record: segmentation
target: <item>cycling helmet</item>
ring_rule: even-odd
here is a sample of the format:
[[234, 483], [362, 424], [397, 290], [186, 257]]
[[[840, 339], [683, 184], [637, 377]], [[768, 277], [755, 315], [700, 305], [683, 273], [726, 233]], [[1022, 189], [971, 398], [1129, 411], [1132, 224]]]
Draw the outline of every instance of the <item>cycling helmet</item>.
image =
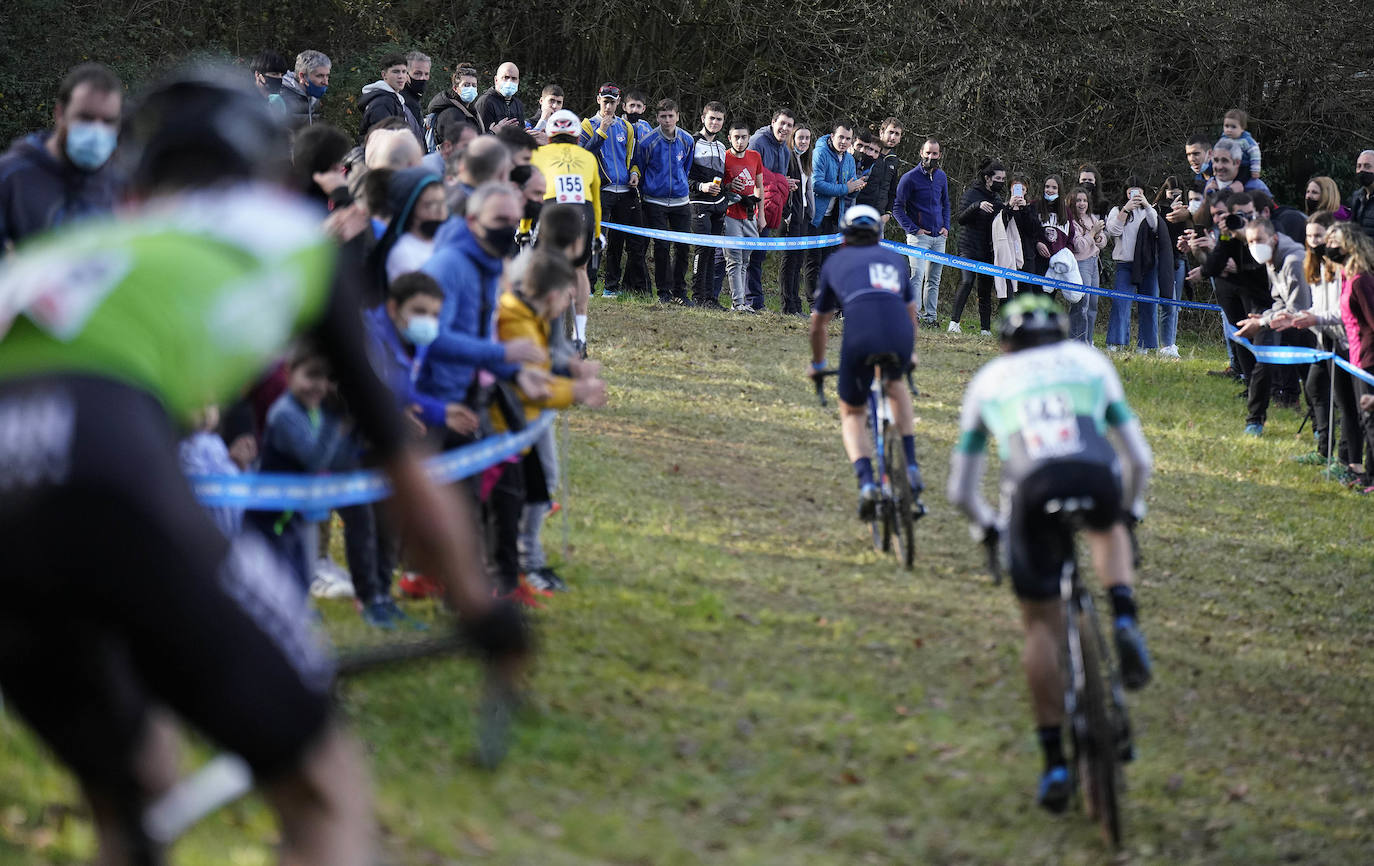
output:
[[1067, 338], [1067, 325], [1064, 311], [1052, 298], [1036, 289], [1022, 293], [1006, 305], [997, 325], [998, 338], [1015, 350], [1053, 343]]
[[546, 125], [546, 131], [549, 136], [565, 135], [572, 136], [578, 136], [581, 128], [580, 121], [577, 115], [570, 110], [560, 109], [551, 116]]
[[239, 73], [222, 66], [199, 65], [181, 68], [143, 94], [128, 121], [126, 141], [134, 186], [144, 189], [208, 186], [236, 179], [279, 179], [284, 175], [289, 159], [288, 137], [285, 127], [260, 94], [241, 81]]
[[876, 236], [881, 232], [881, 218], [876, 209], [868, 205], [855, 205], [847, 209], [842, 216], [839, 226], [842, 233], [847, 234], [853, 234], [870, 233]]

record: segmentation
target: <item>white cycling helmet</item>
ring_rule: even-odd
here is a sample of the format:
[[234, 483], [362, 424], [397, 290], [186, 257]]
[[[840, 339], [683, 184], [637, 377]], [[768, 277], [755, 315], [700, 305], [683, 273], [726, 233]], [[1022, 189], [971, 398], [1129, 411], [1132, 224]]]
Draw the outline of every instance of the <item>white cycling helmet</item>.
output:
[[578, 136], [580, 132], [581, 122], [576, 113], [566, 109], [561, 109], [553, 114], [547, 122], [545, 130], [549, 136], [562, 135]]
[[847, 209], [842, 216], [839, 226], [842, 232], [865, 232], [880, 233], [881, 218], [876, 209], [868, 205], [855, 205]]

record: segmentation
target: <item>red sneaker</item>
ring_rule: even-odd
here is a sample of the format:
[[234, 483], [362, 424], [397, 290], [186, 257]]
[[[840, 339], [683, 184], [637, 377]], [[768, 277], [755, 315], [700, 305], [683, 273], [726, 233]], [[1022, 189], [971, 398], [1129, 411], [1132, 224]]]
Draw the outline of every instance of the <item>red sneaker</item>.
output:
[[398, 587], [402, 595], [408, 598], [416, 599], [441, 597], [444, 593], [442, 586], [432, 579], [422, 574], [414, 572], [405, 572], [398, 582]]
[[512, 601], [523, 606], [535, 609], [543, 609], [544, 605], [538, 600], [534, 591], [521, 581], [513, 591], [503, 594], [493, 593], [496, 598]]
[[562, 510], [561, 503], [555, 501], [551, 503], [550, 510], [550, 515], [555, 514]]

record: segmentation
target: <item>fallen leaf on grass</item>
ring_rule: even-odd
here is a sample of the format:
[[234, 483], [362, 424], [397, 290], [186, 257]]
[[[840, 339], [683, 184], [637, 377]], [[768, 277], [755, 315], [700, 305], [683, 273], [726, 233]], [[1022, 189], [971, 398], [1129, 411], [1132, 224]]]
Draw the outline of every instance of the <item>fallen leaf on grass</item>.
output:
[[1239, 802], [1245, 799], [1249, 791], [1248, 784], [1243, 782], [1227, 789], [1227, 798], [1228, 802]]
[[849, 770], [844, 770], [837, 779], [838, 783], [849, 785], [860, 785], [864, 784], [864, 779], [853, 772]]

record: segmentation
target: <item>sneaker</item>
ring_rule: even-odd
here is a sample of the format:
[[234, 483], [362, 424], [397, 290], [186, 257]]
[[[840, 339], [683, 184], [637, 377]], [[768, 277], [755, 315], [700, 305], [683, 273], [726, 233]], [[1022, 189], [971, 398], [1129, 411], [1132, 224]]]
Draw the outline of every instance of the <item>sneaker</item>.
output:
[[1117, 354], [1123, 351], [1123, 346], [1111, 344], [1108, 344], [1106, 348], [1109, 354]]
[[746, 304], [736, 304], [732, 306], [731, 311], [737, 313], [756, 314], [758, 311], [750, 305]]
[[405, 572], [397, 583], [398, 590], [407, 598], [417, 599], [441, 597], [444, 593], [442, 586], [432, 579], [422, 574], [415, 572]]
[[1206, 372], [1208, 376], [1220, 377], [1239, 378], [1240, 374], [1236, 369], [1228, 365], [1228, 366], [1221, 370], [1211, 370]]
[[522, 579], [514, 589], [503, 594], [497, 593], [495, 597], [502, 600], [507, 600], [525, 607], [533, 609], [543, 609], [544, 605], [538, 600], [538, 593], [531, 589]]
[[391, 624], [391, 628], [402, 625], [416, 631], [428, 631], [428, 625], [406, 614], [396, 603], [393, 599], [388, 596], [378, 600], [364, 608], [364, 617], [366, 621], [368, 608], [377, 608], [379, 612], [383, 612]]
[[1161, 347], [1158, 351], [1158, 355], [1161, 357], [1176, 360], [1180, 358], [1180, 354], [1176, 345], [1168, 345], [1170, 346]]
[[858, 516], [861, 521], [870, 522], [875, 519], [877, 511], [877, 504], [881, 493], [875, 484], [866, 484], [860, 490], [858, 506]]
[[587, 357], [587, 350], [586, 341], [574, 339], [572, 342], [574, 351], [575, 351], [580, 359], [585, 360]]
[[546, 567], [532, 570], [528, 576], [533, 586], [537, 578], [543, 585], [543, 589], [554, 592], [566, 592], [569, 588], [565, 582], [552, 568]]
[[327, 557], [321, 557], [316, 561], [310, 586], [310, 593], [314, 598], [330, 599], [353, 598], [355, 593], [349, 573]]
[[961, 333], [961, 327], [959, 322], [951, 320], [947, 327], [947, 333]]
[[1037, 804], [1053, 814], [1059, 814], [1065, 811], [1068, 805], [1072, 788], [1070, 776], [1067, 767], [1063, 765], [1057, 765], [1048, 769], [1040, 778], [1036, 798]]
[[1262, 436], [1264, 425], [1251, 423], [1245, 426], [1244, 430], [1244, 434], [1248, 436], [1258, 437]]
[[981, 329], [980, 332], [980, 336], [987, 337], [991, 337], [991, 331], [987, 329]]
[[913, 494], [914, 499], [919, 500], [920, 496], [924, 489], [923, 479], [918, 465], [907, 466], [907, 478]]
[[618, 291], [606, 290], [603, 289], [601, 296], [604, 298], [615, 298], [619, 296]]
[[1123, 684], [1126, 689], [1133, 691], [1143, 688], [1150, 680], [1152, 675], [1150, 658], [1142, 635], [1134, 618], [1129, 616], [1120, 616], [1115, 619], [1114, 628]]
[[552, 594], [553, 587], [537, 569], [526, 574], [525, 579], [529, 587], [536, 592]]
[[1150, 352], [1150, 349], [1142, 347], [1138, 347], [1135, 351], [1135, 355], [1143, 357], [1149, 356]]
[[365, 605], [361, 612], [362, 618], [367, 625], [380, 629], [389, 631], [396, 629], [396, 624], [393, 619], [386, 600], [379, 600]]

